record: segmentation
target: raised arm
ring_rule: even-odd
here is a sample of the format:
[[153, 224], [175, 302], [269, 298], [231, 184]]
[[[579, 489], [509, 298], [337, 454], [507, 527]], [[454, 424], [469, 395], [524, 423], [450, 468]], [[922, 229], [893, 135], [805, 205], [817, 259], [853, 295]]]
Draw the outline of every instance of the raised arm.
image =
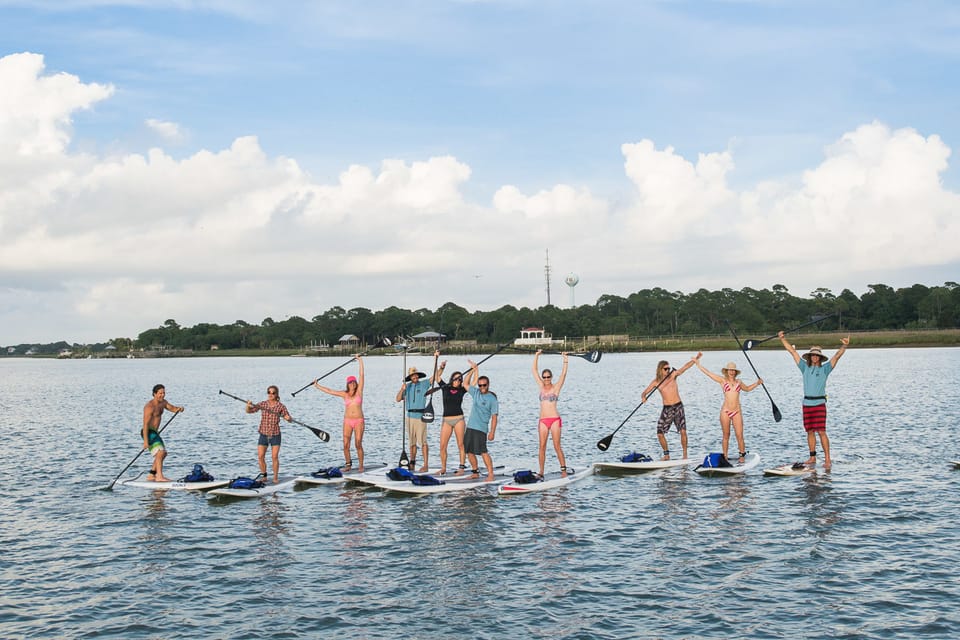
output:
[[849, 334], [846, 338], [841, 338], [841, 347], [834, 355], [831, 359], [830, 362], [832, 368], [835, 368], [840, 358], [846, 351], [848, 347], [850, 341]]
[[786, 340], [784, 331], [778, 331], [778, 336], [782, 344], [787, 351], [793, 356], [794, 362], [798, 364], [801, 358], [801, 357], [794, 347]]
[[479, 377], [478, 366], [476, 363], [468, 359], [467, 361], [471, 368], [464, 374], [463, 380], [463, 384], [466, 389], [469, 389], [471, 385], [475, 383]]
[[562, 354], [563, 359], [563, 363], [562, 368], [559, 379], [555, 384], [556, 389], [556, 393], [559, 395], [561, 389], [564, 383], [568, 368], [568, 355], [565, 351]]
[[345, 396], [345, 392], [341, 390], [337, 390], [333, 389], [320, 385], [318, 381], [315, 381], [313, 386], [319, 390], [325, 393], [336, 396], [343, 397]]
[[358, 354], [355, 357], [358, 363], [358, 386], [357, 393], [362, 396], [363, 391], [364, 387], [364, 364], [362, 358], [362, 356]]
[[542, 379], [540, 375], [539, 364], [539, 357], [541, 352], [542, 351], [538, 349], [535, 353], [532, 364], [532, 372], [535, 379], [537, 380], [538, 384], [542, 385]]
[[710, 371], [703, 367], [698, 358], [695, 363], [699, 370], [719, 384], [723, 384], [724, 380], [722, 377]]
[[678, 369], [671, 373], [676, 377], [678, 377], [681, 375], [697, 363], [697, 362], [702, 355], [702, 352], [698, 352], [697, 356], [693, 357], [684, 365], [679, 369]]
[[764, 383], [760, 377], [758, 380], [751, 384], [745, 384], [741, 383], [741, 390], [743, 391], [750, 392], [759, 386]]
[[433, 373], [430, 379], [431, 386], [435, 385], [438, 381], [442, 372], [442, 368], [445, 367], [446, 361], [438, 368], [438, 361], [440, 354], [439, 350], [435, 350], [434, 355], [434, 362]]

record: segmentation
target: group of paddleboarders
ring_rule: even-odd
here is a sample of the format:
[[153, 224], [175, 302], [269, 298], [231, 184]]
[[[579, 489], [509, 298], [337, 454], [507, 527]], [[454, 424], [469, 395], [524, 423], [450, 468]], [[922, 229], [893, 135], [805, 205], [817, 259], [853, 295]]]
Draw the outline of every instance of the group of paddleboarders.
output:
[[[486, 468], [488, 480], [494, 480], [494, 466], [486, 444], [495, 440], [500, 405], [487, 377], [479, 375], [478, 364], [468, 359], [468, 372], [453, 371], [448, 382], [442, 380], [447, 361], [438, 363], [439, 351], [434, 353], [434, 373], [429, 379], [414, 367], [410, 368], [396, 397], [396, 402], [405, 402], [406, 435], [409, 439], [409, 469], [415, 470], [418, 452], [422, 452], [423, 464], [417, 471], [428, 472], [429, 451], [427, 436], [428, 397], [439, 389], [443, 406], [440, 436], [440, 476], [447, 473], [447, 450], [451, 437], [455, 435], [460, 463], [454, 474], [460, 475], [469, 471], [473, 477], [479, 478], [478, 455]], [[664, 360], [658, 362], [655, 377], [641, 393], [642, 403], [658, 390], [663, 404], [657, 424], [657, 437], [663, 452], [662, 460], [671, 459], [666, 436], [672, 424], [680, 436], [683, 458], [688, 456], [687, 430], [683, 405], [676, 380], [694, 365], [722, 387], [723, 399], [719, 416], [722, 435], [722, 455], [727, 458], [731, 427], [738, 445], [738, 462], [743, 463], [747, 452], [739, 393], [751, 391], [764, 383], [760, 378], [748, 385], [739, 380], [740, 371], [734, 362], [726, 363], [719, 376], [702, 366], [700, 352], [677, 370]], [[807, 437], [809, 456], [803, 464], [811, 467], [816, 464], [816, 441], [818, 437], [823, 451], [825, 469], [831, 466], [829, 439], [826, 432], [826, 380], [849, 345], [849, 337], [843, 338], [839, 349], [829, 361], [817, 345], [801, 356], [780, 330], [778, 337], [801, 371], [803, 383], [803, 424]], [[564, 352], [561, 372], [555, 380], [551, 369], [538, 369], [541, 349], [534, 354], [532, 372], [539, 390], [538, 447], [539, 476], [543, 477], [548, 440], [552, 442], [563, 477], [568, 474], [561, 442], [562, 420], [556, 407], [568, 371], [568, 354]], [[344, 391], [321, 386], [318, 379], [312, 383], [319, 391], [342, 398], [344, 404], [343, 437], [344, 471], [352, 470], [351, 442], [357, 453], [359, 473], [364, 471], [364, 452], [362, 442], [364, 430], [363, 400], [364, 372], [362, 356], [357, 354], [358, 373], [347, 377]], [[267, 478], [266, 451], [270, 447], [274, 483], [278, 481], [281, 438], [279, 422], [281, 417], [291, 423], [292, 418], [280, 399], [278, 386], [269, 385], [266, 400], [255, 404], [247, 400], [246, 413], [261, 413], [258, 444], [258, 463], [262, 477]], [[162, 471], [166, 452], [158, 427], [164, 410], [180, 413], [184, 409], [165, 400], [165, 387], [159, 384], [153, 388], [153, 398], [143, 407], [143, 449], [150, 451], [154, 459], [147, 480], [168, 482]], [[473, 399], [473, 408], [469, 419], [464, 419], [462, 401], [467, 394]]]
[[[718, 375], [703, 367], [700, 361], [703, 354], [700, 352], [679, 369], [672, 368], [667, 361], [661, 360], [657, 365], [656, 376], [641, 393], [641, 400], [645, 403], [654, 390], [659, 391], [662, 402], [662, 409], [657, 425], [657, 436], [663, 451], [662, 460], [670, 460], [670, 452], [666, 437], [672, 424], [679, 434], [684, 458], [688, 458], [686, 421], [676, 379], [694, 365], [722, 387], [723, 397], [719, 418], [722, 434], [721, 449], [724, 459], [728, 457], [729, 440], [732, 426], [738, 447], [738, 463], [744, 463], [747, 452], [743, 429], [743, 421], [739, 393], [752, 391], [764, 383], [760, 377], [750, 385], [739, 381], [740, 371], [734, 362], [728, 362]], [[849, 345], [849, 336], [841, 339], [841, 346], [831, 359], [827, 359], [820, 346], [813, 346], [802, 357], [781, 330], [777, 335], [785, 349], [790, 353], [801, 372], [803, 383], [803, 424], [807, 437], [809, 456], [803, 464], [808, 467], [816, 466], [816, 441], [818, 437], [824, 456], [824, 468], [831, 467], [830, 445], [826, 430], [826, 380]]]

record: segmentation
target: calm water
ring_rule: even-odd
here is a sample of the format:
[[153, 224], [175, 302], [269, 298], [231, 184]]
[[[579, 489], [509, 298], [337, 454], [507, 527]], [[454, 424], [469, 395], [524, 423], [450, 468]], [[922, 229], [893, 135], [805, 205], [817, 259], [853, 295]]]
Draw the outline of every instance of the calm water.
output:
[[[750, 637], [946, 638], [960, 635], [958, 563], [960, 559], [960, 475], [947, 461], [958, 456], [960, 350], [850, 350], [831, 377], [829, 426], [836, 462], [832, 471], [799, 478], [703, 478], [687, 469], [624, 477], [597, 476], [558, 492], [501, 498], [492, 491], [409, 499], [350, 487], [317, 487], [250, 501], [212, 502], [197, 494], [116, 488], [100, 491], [138, 452], [141, 410], [155, 382], [165, 383], [170, 401], [188, 407], [166, 430], [168, 476], [181, 477], [198, 461], [220, 478], [254, 474], [257, 419], [217, 390], [262, 399], [267, 384], [276, 383], [293, 416], [335, 434], [328, 444], [298, 426], [284, 426], [283, 470], [302, 473], [341, 462], [339, 431], [342, 402], [311, 389], [292, 399], [289, 393], [343, 361], [306, 358], [58, 361], [0, 360], [1, 468], [8, 482], [0, 504], [0, 637], [116, 638], [477, 637], [623, 638]], [[605, 355], [599, 365], [573, 358], [561, 401], [566, 455], [573, 465], [614, 458], [631, 449], [656, 454], [657, 400], [639, 410], [603, 454], [594, 446], [630, 413], [661, 356], [680, 366], [691, 354]], [[800, 376], [788, 354], [780, 351], [751, 354], [784, 418], [776, 424], [762, 388], [742, 396], [748, 445], [769, 467], [802, 458], [806, 448], [799, 415]], [[498, 355], [483, 366], [501, 400], [501, 424], [492, 451], [496, 463], [534, 465], [537, 404], [528, 355]], [[367, 359], [367, 460], [395, 462], [401, 450], [401, 409], [392, 401], [403, 374], [402, 357]], [[719, 387], [694, 369], [681, 377], [693, 458], [719, 447]], [[703, 363], [712, 370], [737, 359], [748, 383], [755, 378], [740, 353], [707, 353]], [[421, 356], [407, 362], [428, 370], [432, 360]], [[340, 386], [352, 364], [329, 378]], [[143, 455], [130, 472], [144, 472], [149, 462]], [[559, 357], [544, 357], [542, 364], [559, 370]], [[430, 435], [435, 461], [437, 428]], [[452, 357], [448, 371], [465, 363]]]

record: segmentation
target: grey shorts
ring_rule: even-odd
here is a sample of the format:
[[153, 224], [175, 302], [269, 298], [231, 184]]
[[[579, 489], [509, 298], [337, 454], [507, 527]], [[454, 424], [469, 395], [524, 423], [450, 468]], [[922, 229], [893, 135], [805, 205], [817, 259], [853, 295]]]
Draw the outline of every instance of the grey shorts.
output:
[[464, 439], [464, 451], [468, 454], [480, 455], [488, 453], [487, 444], [487, 433], [479, 430], [467, 428], [465, 432]]

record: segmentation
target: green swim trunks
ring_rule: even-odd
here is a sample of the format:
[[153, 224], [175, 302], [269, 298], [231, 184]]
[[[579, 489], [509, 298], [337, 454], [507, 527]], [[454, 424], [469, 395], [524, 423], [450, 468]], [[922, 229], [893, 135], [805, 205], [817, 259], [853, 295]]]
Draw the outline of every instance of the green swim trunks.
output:
[[157, 431], [150, 429], [148, 432], [148, 448], [151, 454], [154, 455], [160, 451], [165, 449], [164, 443], [160, 435]]

